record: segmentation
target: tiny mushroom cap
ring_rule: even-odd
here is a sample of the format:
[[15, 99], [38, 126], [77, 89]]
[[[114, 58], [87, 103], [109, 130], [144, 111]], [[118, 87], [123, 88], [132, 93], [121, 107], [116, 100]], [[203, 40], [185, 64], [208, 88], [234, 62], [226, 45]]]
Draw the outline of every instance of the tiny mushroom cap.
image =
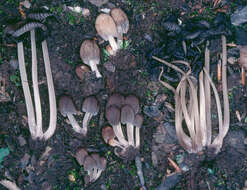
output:
[[77, 114], [77, 111], [71, 98], [67, 96], [62, 96], [59, 101], [59, 110], [64, 117], [65, 117], [69, 114]]
[[109, 141], [115, 138], [115, 134], [113, 130], [110, 126], [107, 126], [103, 128], [102, 131], [102, 136], [104, 140], [108, 145], [109, 143]]
[[97, 99], [94, 97], [87, 97], [84, 101], [82, 107], [83, 112], [86, 112], [92, 114], [93, 116], [97, 115], [97, 114], [99, 110], [99, 105]]
[[129, 105], [124, 105], [126, 106], [122, 107], [121, 112], [121, 123], [125, 124], [130, 123], [132, 124], [134, 120], [135, 117], [134, 112], [131, 106]]
[[106, 117], [109, 123], [113, 126], [115, 126], [119, 124], [120, 120], [120, 112], [119, 108], [113, 105], [109, 107], [106, 109]]
[[75, 72], [76, 72], [77, 77], [81, 80], [83, 80], [85, 77], [85, 75], [88, 71], [89, 73], [89, 68], [85, 65], [78, 65], [76, 68]]
[[78, 149], [75, 155], [76, 159], [80, 165], [83, 165], [85, 160], [86, 156], [88, 156], [88, 154], [86, 150], [87, 149], [81, 148], [79, 149]]
[[94, 159], [90, 156], [88, 156], [90, 155], [86, 156], [83, 166], [84, 166], [84, 170], [89, 171], [96, 167], [96, 163]]
[[98, 15], [95, 22], [95, 27], [98, 33], [105, 41], [109, 41], [109, 42], [112, 47], [113, 51], [117, 51], [118, 49], [117, 43], [116, 42], [114, 38], [114, 37], [118, 37], [118, 33], [117, 30], [116, 25], [113, 19], [110, 15], [102, 13], [103, 14]]
[[133, 95], [130, 95], [126, 97], [125, 100], [125, 104], [130, 105], [133, 109], [134, 113], [137, 114], [138, 113], [140, 108], [139, 105], [139, 101], [137, 97]]
[[117, 93], [116, 93], [112, 95], [111, 95], [107, 103], [106, 108], [107, 108], [113, 105], [118, 106], [116, 107], [121, 108], [124, 103], [124, 97], [121, 95]]
[[106, 165], [106, 159], [104, 157], [100, 157], [98, 154], [95, 153], [90, 156], [95, 160], [95, 161], [98, 169], [103, 170], [105, 169]]
[[141, 114], [137, 114], [135, 117], [133, 124], [135, 126], [139, 128], [141, 128], [141, 127], [143, 123], [143, 116]]
[[127, 16], [122, 9], [118, 8], [113, 8], [111, 11], [111, 15], [116, 24], [118, 33], [120, 34], [124, 34], [128, 32], [129, 28], [129, 21]]

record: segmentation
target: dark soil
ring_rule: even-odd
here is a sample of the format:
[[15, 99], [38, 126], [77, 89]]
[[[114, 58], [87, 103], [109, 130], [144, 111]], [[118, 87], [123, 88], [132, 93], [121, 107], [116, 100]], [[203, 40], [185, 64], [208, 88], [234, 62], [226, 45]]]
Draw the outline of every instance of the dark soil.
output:
[[[71, 96], [77, 108], [81, 111], [82, 101], [88, 96], [95, 95], [100, 103], [100, 112], [90, 123], [87, 138], [84, 138], [73, 131], [68, 121], [58, 112], [57, 128], [55, 134], [47, 142], [35, 142], [31, 139], [28, 127], [25, 103], [18, 70], [11, 61], [17, 59], [16, 47], [8, 46], [1, 41], [0, 48], [0, 79], [5, 79], [5, 97], [1, 93], [0, 104], [0, 148], [9, 148], [10, 152], [0, 164], [0, 179], [8, 179], [15, 182], [22, 189], [62, 189], [84, 189], [84, 172], [83, 167], [79, 165], [74, 157], [75, 151], [80, 147], [85, 147], [90, 152], [96, 152], [107, 158], [107, 168], [96, 182], [88, 185], [85, 189], [90, 190], [106, 189], [110, 190], [128, 190], [141, 189], [134, 161], [126, 163], [115, 155], [112, 147], [105, 144], [101, 136], [101, 129], [108, 124], [104, 114], [107, 99], [113, 92], [118, 92], [124, 95], [134, 94], [139, 98], [142, 109], [143, 108], [144, 122], [141, 132], [141, 147], [140, 154], [143, 162], [143, 170], [147, 189], [167, 189], [161, 186], [175, 170], [168, 162], [168, 157], [177, 162], [180, 168], [184, 167], [189, 169], [180, 175], [178, 182], [172, 189], [219, 189], [243, 189], [247, 174], [246, 130], [247, 126], [247, 88], [240, 85], [240, 68], [236, 65], [229, 66], [233, 74], [229, 74], [228, 82], [231, 118], [230, 130], [226, 138], [221, 152], [213, 159], [209, 160], [204, 153], [197, 155], [190, 155], [178, 144], [174, 126], [174, 114], [164, 105], [162, 97], [167, 97], [166, 102], [174, 103], [171, 93], [155, 80], [148, 70], [149, 59], [147, 59], [147, 55], [151, 50], [160, 46], [162, 30], [161, 21], [171, 12], [179, 12], [186, 18], [196, 16], [210, 18], [214, 16], [217, 11], [224, 11], [230, 15], [239, 5], [246, 5], [246, 1], [239, 2], [227, 0], [214, 9], [212, 1], [206, 0], [201, 4], [196, 1], [160, 0], [156, 1], [150, 0], [139, 1], [131, 0], [110, 0], [108, 4], [102, 6], [108, 8], [114, 6], [122, 8], [127, 14], [130, 22], [130, 29], [126, 37], [130, 43], [128, 47], [121, 51], [114, 57], [105, 57], [103, 50], [107, 44], [96, 33], [94, 26], [95, 19], [99, 13], [99, 8], [87, 1], [57, 1], [40, 1], [32, 0], [32, 8], [39, 8], [45, 5], [58, 16], [58, 22], [50, 21], [51, 34], [47, 40], [57, 100], [64, 94]], [[97, 38], [101, 50], [101, 62], [99, 69], [104, 77], [98, 80], [91, 71], [82, 82], [76, 75], [75, 70], [76, 66], [82, 64], [79, 52], [81, 43], [87, 38]], [[49, 101], [41, 47], [38, 43], [39, 85], [42, 100], [43, 126], [48, 126], [49, 120]], [[5, 28], [9, 19], [21, 16], [18, 10], [18, 1], [12, 0], [0, 1], [0, 33]], [[79, 5], [90, 10], [90, 16], [85, 18], [62, 9], [64, 5], [69, 6]], [[31, 53], [30, 42], [27, 37], [24, 43], [28, 75], [31, 79]], [[82, 115], [77, 115], [76, 119], [82, 126]], [[105, 64], [115, 67], [115, 72], [110, 71]], [[242, 117], [241, 123], [236, 116], [237, 110]], [[212, 60], [216, 60], [216, 54], [212, 53]], [[215, 77], [215, 66], [211, 66]], [[159, 105], [155, 110], [154, 102]], [[72, 174], [75, 180], [69, 179]], [[158, 69], [155, 75], [160, 74]]]

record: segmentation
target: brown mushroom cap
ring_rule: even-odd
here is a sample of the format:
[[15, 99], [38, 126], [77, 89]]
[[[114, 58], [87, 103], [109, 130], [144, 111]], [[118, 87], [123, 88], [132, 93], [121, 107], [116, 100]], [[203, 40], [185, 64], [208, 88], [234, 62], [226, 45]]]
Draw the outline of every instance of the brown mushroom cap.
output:
[[103, 128], [102, 131], [102, 136], [104, 140], [108, 145], [110, 140], [115, 138], [115, 134], [113, 130], [110, 126], [107, 126]]
[[106, 166], [106, 159], [103, 157], [101, 157], [97, 154], [95, 153], [90, 156], [95, 160], [98, 170], [99, 169], [104, 170]]
[[97, 114], [99, 110], [99, 105], [97, 99], [94, 97], [87, 97], [84, 101], [82, 107], [83, 112], [91, 113], [93, 115], [97, 115]]
[[120, 120], [120, 112], [119, 108], [113, 105], [109, 107], [106, 109], [106, 117], [109, 123], [113, 126], [115, 126], [119, 124]]
[[121, 112], [121, 123], [125, 124], [130, 123], [132, 124], [134, 120], [135, 117], [134, 112], [131, 106], [129, 105], [124, 105], [126, 106], [122, 107]]
[[90, 71], [88, 67], [85, 65], [78, 65], [76, 68], [75, 73], [76, 71], [76, 74], [80, 80], [83, 80], [85, 78], [85, 74]]
[[94, 61], [99, 63], [100, 59], [100, 51], [98, 46], [94, 40], [86, 40], [81, 44], [80, 51], [80, 56], [82, 60], [85, 64], [89, 65], [89, 61], [95, 60]]
[[141, 114], [137, 114], [135, 117], [133, 124], [135, 126], [139, 128], [141, 128], [141, 127], [143, 123], [143, 116]]
[[103, 39], [107, 41], [109, 37], [109, 36], [118, 37], [118, 33], [117, 30], [116, 25], [112, 17], [107, 14], [101, 13], [103, 14], [98, 15], [95, 22], [95, 27], [97, 31], [97, 32]]
[[118, 8], [113, 8], [111, 11], [111, 15], [113, 19], [116, 24], [118, 33], [120, 34], [127, 33], [129, 29], [129, 21], [127, 16], [123, 11], [122, 9]]
[[64, 117], [68, 116], [66, 115], [69, 114], [77, 114], [77, 111], [71, 98], [67, 96], [62, 96], [59, 100], [59, 110]]
[[106, 108], [111, 107], [109, 106], [114, 105], [117, 106], [119, 108], [121, 108], [124, 102], [124, 97], [121, 95], [117, 93], [116, 93], [112, 95], [111, 95], [107, 103]]
[[80, 149], [78, 149], [75, 156], [77, 161], [80, 165], [83, 165], [85, 160], [86, 156], [88, 156], [88, 154], [86, 150], [87, 149], [82, 148]]
[[137, 97], [133, 95], [130, 95], [126, 97], [125, 100], [125, 104], [130, 105], [133, 109], [134, 113], [137, 114], [138, 113], [140, 108], [139, 105], [139, 101]]

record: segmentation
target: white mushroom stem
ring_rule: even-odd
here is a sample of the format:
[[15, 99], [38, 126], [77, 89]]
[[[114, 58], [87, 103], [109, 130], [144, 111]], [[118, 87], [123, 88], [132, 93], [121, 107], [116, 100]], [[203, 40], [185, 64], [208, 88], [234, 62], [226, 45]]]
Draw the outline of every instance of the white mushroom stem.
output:
[[48, 91], [50, 107], [50, 119], [49, 126], [47, 130], [44, 134], [44, 139], [46, 140], [50, 138], [54, 133], [56, 129], [57, 113], [56, 102], [54, 86], [53, 81], [51, 69], [50, 65], [50, 61], [48, 52], [47, 43], [45, 39], [42, 43], [42, 47], [44, 60], [46, 76], [47, 77]]
[[91, 119], [93, 115], [91, 113], [87, 112], [86, 111], [84, 118], [83, 119], [83, 123], [82, 134], [85, 135], [87, 134], [87, 130], [88, 128], [89, 122]]
[[82, 133], [82, 128], [81, 128], [73, 115], [74, 114], [69, 113], [68, 115], [67, 113], [68, 120], [69, 118], [70, 124], [71, 124], [74, 131], [78, 133]]
[[1, 180], [0, 183], [2, 185], [8, 189], [11, 190], [20, 190], [19, 186], [18, 188], [17, 185], [15, 183], [8, 180]]
[[114, 139], [112, 139], [108, 142], [109, 144], [109, 145], [114, 147], [118, 147], [122, 149], [125, 149], [125, 146], [123, 145], [118, 141]]
[[36, 139], [36, 131], [35, 126], [36, 128], [36, 123], [35, 119], [34, 110], [29, 87], [27, 76], [25, 65], [24, 55], [23, 42], [19, 42], [17, 45], [18, 56], [19, 66], [21, 78], [22, 86], [24, 94], [26, 105], [28, 121], [29, 129], [31, 134], [31, 138]]
[[120, 143], [124, 145], [125, 146], [127, 146], [129, 144], [126, 140], [123, 134], [121, 126], [121, 123], [117, 124], [119, 125], [114, 125], [113, 128], [113, 130]]
[[36, 118], [36, 138], [41, 138], [43, 137], [42, 124], [42, 115], [40, 97], [38, 85], [38, 81], [37, 64], [37, 54], [36, 49], [35, 34], [35, 30], [31, 30], [30, 35], [31, 33], [31, 41], [32, 59], [32, 78], [34, 97], [35, 108]]
[[108, 39], [113, 51], [116, 52], [118, 50], [118, 46], [113, 36], [109, 36]]
[[91, 70], [95, 72], [96, 73], [96, 77], [99, 78], [103, 77], [102, 76], [99, 71], [97, 67], [97, 63], [98, 65], [97, 61], [93, 60], [91, 61], [89, 61], [89, 63]]
[[137, 173], [142, 187], [142, 190], [146, 190], [144, 178], [142, 169], [142, 165], [141, 160], [139, 156], [138, 155], [135, 159], [135, 161], [137, 169]]
[[140, 146], [140, 129], [141, 128], [137, 127], [135, 129], [135, 134], [136, 144], [136, 148], [139, 148]]
[[101, 169], [97, 169], [97, 173], [95, 177], [95, 180], [97, 180], [100, 176], [103, 170]]
[[127, 123], [127, 133], [129, 145], [135, 146], [134, 145], [134, 128], [133, 124], [129, 123]]

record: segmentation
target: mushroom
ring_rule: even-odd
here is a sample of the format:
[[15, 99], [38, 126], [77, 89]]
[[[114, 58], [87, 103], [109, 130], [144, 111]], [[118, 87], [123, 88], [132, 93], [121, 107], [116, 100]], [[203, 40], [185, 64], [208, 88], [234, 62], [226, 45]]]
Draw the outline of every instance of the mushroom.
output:
[[119, 36], [118, 34], [116, 25], [112, 17], [107, 14], [101, 13], [103, 14], [98, 15], [95, 22], [95, 27], [97, 32], [105, 41], [109, 41], [109, 42], [111, 46], [113, 51], [116, 52], [119, 48], [114, 38]]
[[84, 80], [85, 78], [86, 73], [89, 72], [89, 68], [85, 65], [79, 65], [77, 66], [75, 71], [77, 76], [80, 80]]
[[124, 149], [124, 146], [118, 141], [113, 138], [115, 138], [115, 134], [113, 130], [110, 126], [107, 126], [103, 128], [102, 131], [102, 136], [105, 142], [111, 146], [115, 147], [116, 146], [120, 147], [120, 148]]
[[129, 105], [124, 105], [126, 106], [122, 107], [121, 112], [121, 123], [126, 124], [127, 128], [127, 133], [129, 145], [135, 146], [134, 145], [134, 131], [133, 122], [135, 117], [134, 112], [131, 106]]
[[86, 157], [88, 156], [88, 154], [86, 150], [87, 149], [81, 148], [78, 150], [77, 151], [75, 155], [75, 157], [77, 161], [79, 164], [79, 165], [83, 165]]
[[99, 111], [99, 105], [97, 99], [94, 97], [87, 97], [84, 101], [82, 107], [82, 111], [86, 113], [85, 114], [83, 120], [83, 126], [82, 131], [83, 135], [85, 135], [86, 137], [88, 125], [92, 117], [93, 116], [97, 115]]
[[[87, 173], [89, 177], [89, 182], [94, 182], [94, 171], [96, 167], [96, 163], [94, 159], [89, 155], [87, 156], [86, 156], [83, 166], [84, 166], [84, 170], [88, 172]], [[86, 176], [85, 178], [85, 182], [87, 185], [88, 181], [86, 180]]]
[[119, 108], [121, 108], [124, 103], [124, 97], [121, 95], [117, 93], [113, 93], [115, 94], [111, 95], [106, 105], [106, 108], [111, 107], [109, 106], [114, 105], [118, 107]]
[[239, 47], [240, 51], [240, 54], [239, 63], [241, 67], [241, 81], [242, 85], [245, 85], [246, 84], [245, 80], [246, 81], [245, 77], [246, 79], [245, 72], [246, 74], [245, 70], [247, 69], [247, 46], [240, 45]]
[[94, 170], [94, 174], [93, 176], [95, 182], [100, 176], [102, 172], [106, 167], [106, 159], [103, 157], [101, 157], [97, 154], [95, 153], [90, 156], [95, 160], [96, 164], [96, 168]]
[[119, 141], [119, 142], [125, 146], [129, 144], [128, 143], [125, 138], [122, 132], [120, 120], [120, 109], [114, 105], [111, 106], [107, 108], [106, 109], [106, 117], [109, 123], [112, 125], [113, 129], [113, 130]]
[[141, 114], [137, 114], [135, 117], [133, 124], [136, 128], [135, 129], [135, 135], [136, 143], [135, 145], [138, 149], [140, 146], [140, 129], [142, 126], [143, 120], [143, 116]]
[[80, 56], [83, 62], [88, 65], [90, 66], [91, 70], [95, 72], [97, 78], [101, 78], [102, 76], [99, 71], [97, 67], [97, 66], [100, 62], [100, 51], [98, 46], [94, 40], [86, 40], [81, 44], [80, 51]]
[[118, 8], [113, 8], [110, 13], [113, 19], [116, 24], [117, 30], [119, 36], [118, 37], [118, 45], [120, 45], [122, 43], [123, 39], [123, 34], [126, 34], [128, 32], [129, 28], [129, 21], [127, 16], [123, 11], [122, 9]]
[[83, 129], [81, 128], [76, 120], [73, 115], [78, 113], [77, 112], [77, 111], [71, 98], [67, 96], [62, 96], [59, 101], [59, 110], [61, 114], [65, 117], [67, 116], [69, 120], [71, 125], [75, 132], [82, 134], [83, 133]]
[[139, 105], [139, 101], [137, 97], [133, 95], [130, 95], [125, 98], [125, 102], [124, 103], [131, 106], [134, 112], [134, 114], [137, 114], [138, 113], [140, 108]]

